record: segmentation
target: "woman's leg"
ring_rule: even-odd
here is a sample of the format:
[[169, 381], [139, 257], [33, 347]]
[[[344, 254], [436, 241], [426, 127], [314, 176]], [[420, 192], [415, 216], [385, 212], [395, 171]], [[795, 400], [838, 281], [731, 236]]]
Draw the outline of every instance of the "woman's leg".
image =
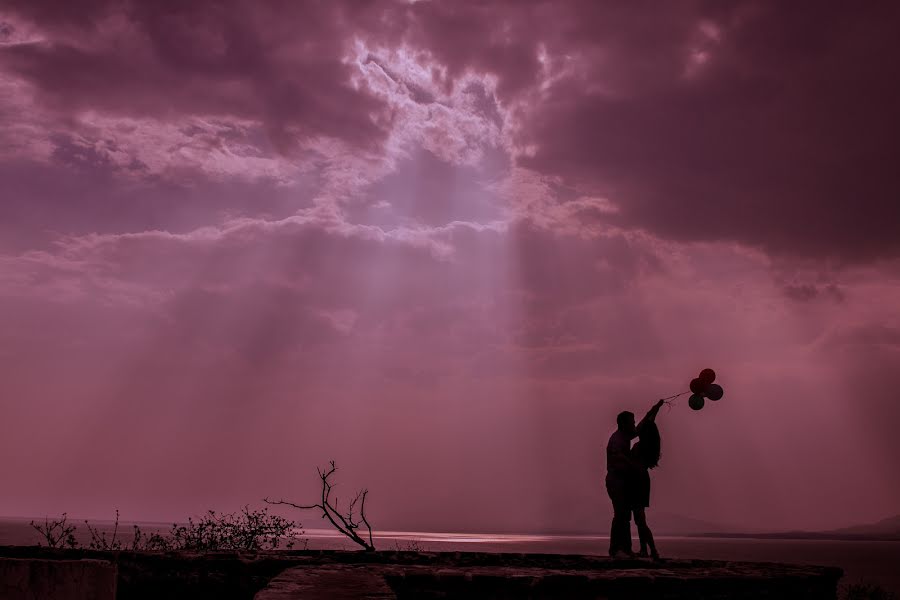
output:
[[640, 507], [634, 507], [633, 510], [635, 523], [637, 528], [640, 544], [640, 556], [648, 557], [648, 546], [647, 539], [645, 534], [647, 529], [644, 508]]
[[644, 508], [634, 508], [634, 514], [635, 522], [637, 526], [641, 547], [641, 553], [645, 554], [648, 547], [652, 557], [657, 558], [659, 557], [653, 537], [652, 532], [647, 524], [645, 510]]

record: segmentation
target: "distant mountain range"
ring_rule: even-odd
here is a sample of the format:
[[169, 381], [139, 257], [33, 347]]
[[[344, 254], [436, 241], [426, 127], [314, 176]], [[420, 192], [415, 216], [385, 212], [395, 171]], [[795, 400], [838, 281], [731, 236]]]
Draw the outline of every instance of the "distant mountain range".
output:
[[721, 537], [771, 539], [811, 539], [834, 540], [871, 540], [900, 541], [900, 514], [872, 523], [821, 531], [805, 531], [799, 530], [779, 532], [739, 532], [719, 530], [708, 530], [698, 529], [683, 535], [702, 537]]
[[828, 533], [844, 535], [882, 535], [889, 534], [900, 538], [900, 515], [896, 515], [871, 524], [859, 525], [831, 530]]

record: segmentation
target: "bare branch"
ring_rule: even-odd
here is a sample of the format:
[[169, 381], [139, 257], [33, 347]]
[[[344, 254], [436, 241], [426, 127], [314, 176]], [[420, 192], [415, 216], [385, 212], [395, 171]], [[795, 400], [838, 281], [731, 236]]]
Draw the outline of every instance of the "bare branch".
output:
[[322, 506], [318, 504], [308, 505], [300, 505], [290, 502], [283, 500], [274, 501], [264, 498], [263, 501], [264, 502], [271, 505], [287, 505], [299, 509], [303, 509], [322, 508]]
[[368, 531], [369, 535], [369, 545], [374, 549], [374, 545], [372, 539], [372, 529], [365, 515], [365, 501], [367, 496], [368, 490], [364, 489], [362, 493], [362, 499], [360, 512], [363, 523], [367, 526]]
[[[264, 503], [285, 505], [300, 509], [319, 509], [322, 513], [322, 518], [327, 518], [335, 529], [368, 551], [375, 550], [372, 535], [372, 528], [366, 518], [364, 509], [367, 490], [361, 490], [350, 503], [345, 514], [340, 511], [337, 496], [332, 500], [332, 491], [335, 485], [329, 480], [336, 470], [335, 462], [331, 460], [327, 471], [317, 467], [317, 472], [322, 483], [321, 496], [321, 502], [309, 505], [302, 505], [282, 500], [275, 501], [264, 498]], [[360, 528], [360, 521], [354, 519], [354, 513], [358, 503], [360, 507], [360, 517], [369, 531], [368, 542], [357, 534], [356, 530]]]

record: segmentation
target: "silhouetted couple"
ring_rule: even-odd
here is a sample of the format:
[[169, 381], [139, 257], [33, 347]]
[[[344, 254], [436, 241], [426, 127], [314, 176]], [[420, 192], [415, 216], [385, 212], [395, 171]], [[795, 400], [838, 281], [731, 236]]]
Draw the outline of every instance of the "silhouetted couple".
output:
[[[607, 448], [607, 466], [606, 487], [613, 504], [614, 514], [610, 537], [610, 555], [619, 558], [635, 556], [632, 547], [630, 521], [633, 512], [640, 540], [640, 556], [649, 556], [659, 558], [652, 534], [646, 520], [645, 508], [649, 507], [650, 485], [649, 469], [656, 468], [660, 457], [661, 443], [659, 431], [655, 423], [655, 419], [664, 401], [660, 399], [636, 426], [634, 413], [624, 411], [617, 416], [617, 429], [610, 438]], [[632, 448], [631, 442], [636, 436], [638, 440]]]

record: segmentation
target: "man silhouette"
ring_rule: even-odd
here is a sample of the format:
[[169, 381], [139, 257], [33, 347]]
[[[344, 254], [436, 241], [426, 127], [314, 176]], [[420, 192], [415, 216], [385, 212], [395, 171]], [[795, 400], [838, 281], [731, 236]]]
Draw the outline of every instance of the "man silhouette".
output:
[[633, 556], [630, 525], [631, 517], [631, 508], [627, 489], [628, 481], [636, 469], [630, 454], [631, 441], [636, 435], [635, 415], [627, 410], [617, 414], [617, 430], [611, 435], [607, 447], [607, 465], [606, 488], [613, 505], [614, 513], [611, 527], [609, 552], [612, 557], [621, 558]]

